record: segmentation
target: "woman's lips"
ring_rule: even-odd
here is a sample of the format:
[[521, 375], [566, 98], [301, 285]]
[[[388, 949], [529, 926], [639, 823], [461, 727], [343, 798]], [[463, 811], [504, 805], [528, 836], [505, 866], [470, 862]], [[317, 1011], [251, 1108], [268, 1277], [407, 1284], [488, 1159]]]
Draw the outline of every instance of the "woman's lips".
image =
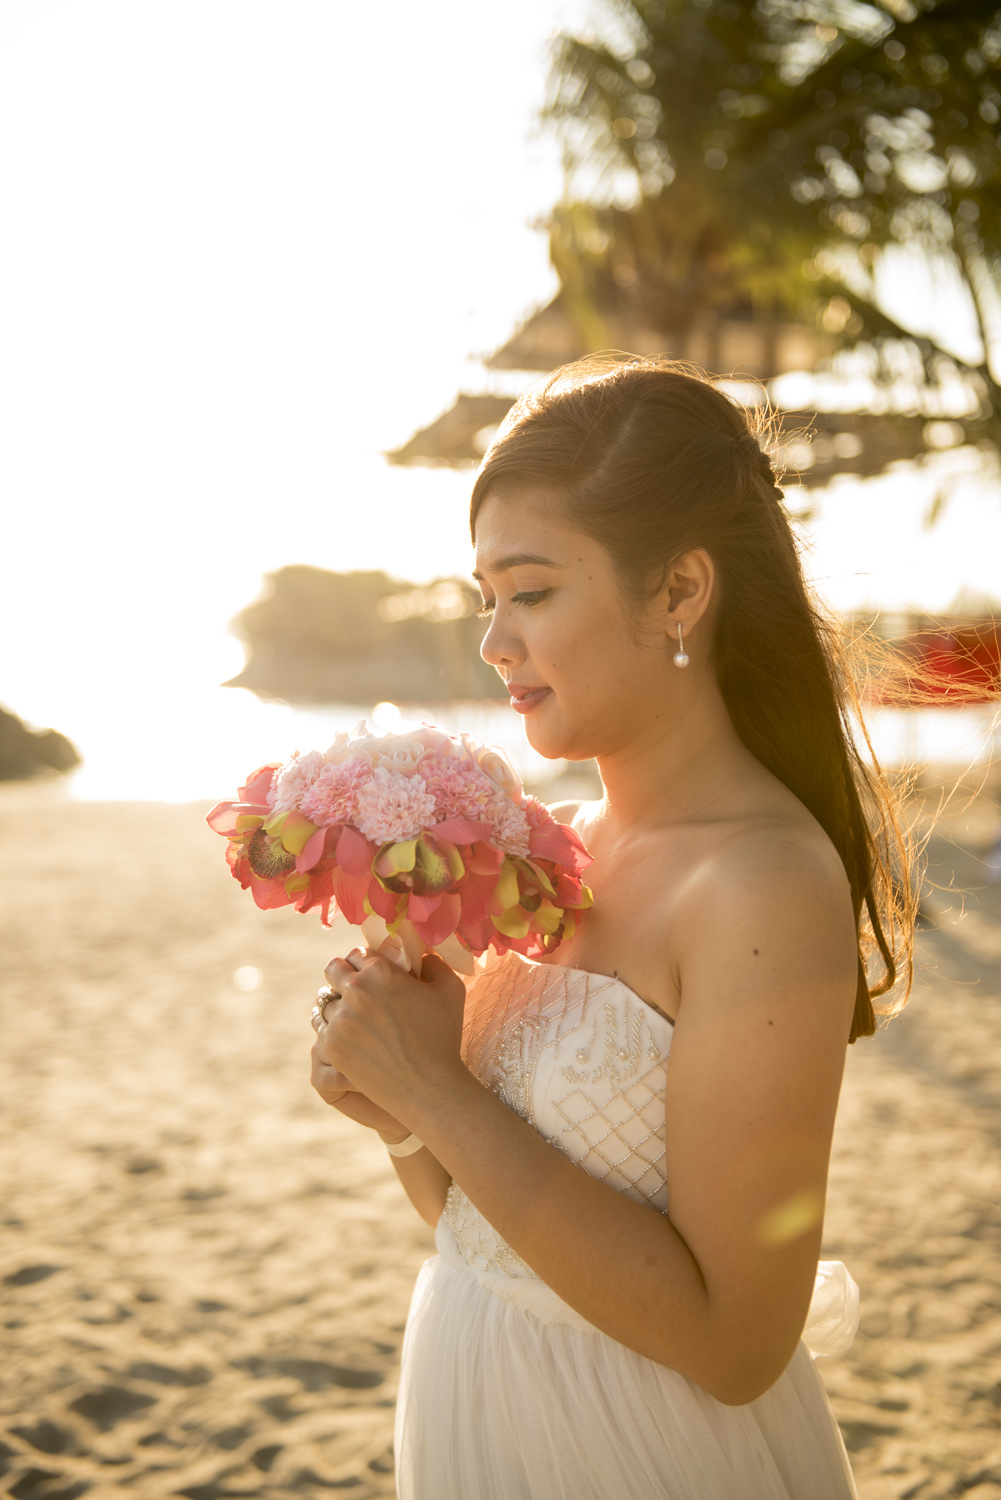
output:
[[532, 712], [552, 691], [549, 687], [528, 688], [518, 684], [509, 684], [511, 706], [520, 714], [526, 715]]

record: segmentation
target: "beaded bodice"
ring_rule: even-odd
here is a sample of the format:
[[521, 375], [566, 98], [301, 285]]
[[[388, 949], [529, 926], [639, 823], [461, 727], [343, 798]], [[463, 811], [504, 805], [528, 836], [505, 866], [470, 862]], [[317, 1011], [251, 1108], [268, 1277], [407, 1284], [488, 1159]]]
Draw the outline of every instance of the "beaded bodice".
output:
[[[462, 1054], [469, 1069], [558, 1149], [588, 1173], [631, 1198], [666, 1213], [665, 1086], [673, 1026], [618, 980], [576, 969], [532, 963], [510, 952], [481, 974], [467, 993]], [[438, 1235], [448, 1234], [447, 1252], [475, 1271], [517, 1278], [538, 1278], [501, 1238], [455, 1184], [451, 1185]]]

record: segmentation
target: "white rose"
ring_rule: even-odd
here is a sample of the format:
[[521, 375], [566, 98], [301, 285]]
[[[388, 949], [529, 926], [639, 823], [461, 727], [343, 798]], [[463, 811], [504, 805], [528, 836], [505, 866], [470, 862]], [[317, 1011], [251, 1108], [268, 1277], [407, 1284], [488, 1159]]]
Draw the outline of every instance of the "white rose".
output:
[[341, 731], [336, 736], [329, 748], [324, 752], [323, 761], [328, 764], [338, 765], [344, 762], [353, 752], [350, 747], [351, 736], [347, 731]]
[[366, 757], [374, 768], [396, 771], [407, 776], [415, 771], [425, 753], [425, 746], [417, 738], [406, 738], [396, 735], [387, 735], [380, 737], [373, 736], [361, 739], [353, 739], [350, 753]]
[[462, 755], [462, 747], [458, 745], [442, 730], [429, 724], [423, 723], [409, 735], [410, 740], [418, 742], [424, 746], [425, 751], [457, 755]]
[[521, 781], [503, 750], [496, 747], [479, 745], [467, 736], [462, 737], [471, 758], [478, 767], [505, 795], [517, 801], [524, 795]]

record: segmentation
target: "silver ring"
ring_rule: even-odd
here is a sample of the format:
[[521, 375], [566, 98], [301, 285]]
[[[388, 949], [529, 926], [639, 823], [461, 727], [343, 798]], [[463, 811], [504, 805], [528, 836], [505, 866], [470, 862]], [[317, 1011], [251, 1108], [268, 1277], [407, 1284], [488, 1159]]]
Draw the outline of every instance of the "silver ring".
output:
[[341, 998], [339, 992], [333, 990], [331, 986], [325, 984], [317, 991], [316, 1004], [313, 1009], [313, 1015], [317, 1015], [322, 1023], [326, 1025], [325, 1007], [332, 1000]]

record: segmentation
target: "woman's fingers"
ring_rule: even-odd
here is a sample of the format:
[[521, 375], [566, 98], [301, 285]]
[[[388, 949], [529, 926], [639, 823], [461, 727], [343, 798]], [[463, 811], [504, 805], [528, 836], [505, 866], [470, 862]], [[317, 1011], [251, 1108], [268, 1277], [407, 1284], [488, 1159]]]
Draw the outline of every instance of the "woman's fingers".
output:
[[362, 967], [364, 960], [371, 955], [359, 948], [355, 948], [343, 957], [338, 956], [331, 960], [327, 965], [324, 972], [328, 982], [335, 990], [338, 986], [338, 980], [350, 982], [351, 975], [356, 975]]
[[438, 953], [432, 951], [424, 954], [422, 962], [422, 981], [427, 984], [437, 984], [447, 993], [454, 995], [460, 992], [465, 996], [465, 987], [456, 972]]
[[356, 1091], [347, 1077], [328, 1063], [318, 1040], [311, 1050], [311, 1085], [325, 1102], [332, 1105], [338, 1103], [345, 1095]]
[[374, 970], [387, 970], [390, 974], [401, 971], [401, 965], [395, 961], [391, 950], [387, 952], [356, 948], [343, 957], [336, 957], [327, 964], [324, 972], [329, 983], [337, 990], [358, 982], [359, 978]]

